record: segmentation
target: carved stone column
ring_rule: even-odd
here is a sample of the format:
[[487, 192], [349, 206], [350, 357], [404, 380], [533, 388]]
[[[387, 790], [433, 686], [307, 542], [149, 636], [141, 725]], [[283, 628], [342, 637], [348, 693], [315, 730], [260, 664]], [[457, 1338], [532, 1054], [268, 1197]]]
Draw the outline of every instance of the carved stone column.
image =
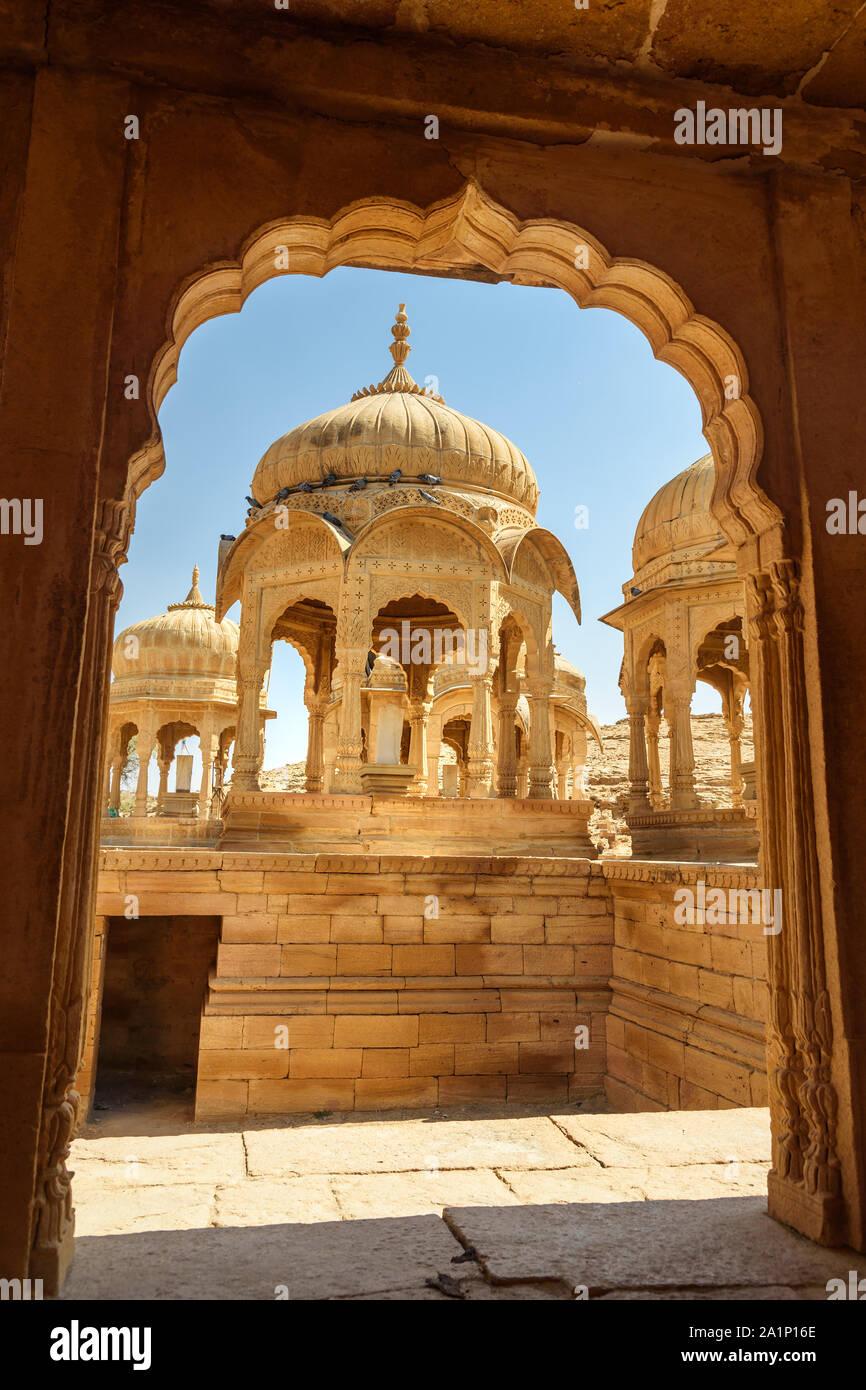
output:
[[491, 671], [481, 675], [472, 675], [471, 680], [473, 699], [470, 735], [468, 749], [468, 794], [470, 798], [482, 798], [490, 796], [494, 764], [491, 697], [493, 677]]
[[557, 799], [562, 800], [568, 800], [568, 776], [570, 765], [570, 758], [562, 758], [556, 763], [557, 785]]
[[528, 796], [532, 799], [553, 799], [553, 787], [554, 771], [550, 730], [550, 700], [552, 681], [546, 678], [536, 678], [529, 686], [530, 717], [529, 760], [529, 781]]
[[630, 795], [629, 802], [629, 812], [633, 814], [646, 813], [649, 809], [648, 789], [649, 785], [649, 776], [645, 730], [645, 719], [647, 707], [646, 696], [628, 695], [625, 700], [629, 719], [630, 740], [629, 761]]
[[423, 796], [428, 792], [427, 724], [432, 705], [427, 701], [412, 701], [409, 708], [410, 726], [410, 743], [408, 759], [409, 765], [419, 769], [411, 785], [412, 795]]
[[730, 756], [732, 805], [741, 806], [743, 802], [743, 791], [744, 785], [741, 769], [741, 739], [745, 724], [743, 712], [743, 697], [731, 696], [731, 713], [727, 715], [725, 721], [728, 733], [730, 746]]
[[752, 673], [755, 708], [756, 754], [760, 777], [761, 865], [764, 888], [780, 891], [784, 914], [781, 932], [767, 935], [771, 1000], [768, 1041], [773, 1157], [768, 1186], [770, 1214], [826, 1245], [841, 1243], [846, 1238], [841, 1169], [836, 1135], [838, 1100], [833, 1078], [834, 1033], [825, 962], [819, 870], [814, 837], [815, 822], [805, 673], [804, 630], [798, 564], [780, 559], [765, 572], [749, 576], [750, 626], [755, 661]]
[[264, 661], [250, 660], [239, 664], [237, 681], [238, 703], [237, 729], [233, 762], [232, 787], [238, 791], [259, 791], [258, 772], [261, 761], [261, 727], [260, 704], [262, 687], [268, 667]]
[[514, 692], [505, 692], [500, 696], [499, 713], [498, 765], [497, 772], [498, 794], [499, 798], [513, 798], [517, 796], [518, 776], [517, 747], [515, 721], [518, 695]]
[[102, 766], [105, 754], [113, 622], [123, 589], [116, 570], [125, 557], [131, 523], [131, 505], [103, 501], [98, 512], [90, 574], [90, 590], [69, 786], [73, 789], [68, 821], [72, 831], [65, 854], [50, 1002], [49, 1033], [36, 1168], [29, 1276], [43, 1279], [45, 1294], [57, 1293], [71, 1258], [74, 1226], [70, 1176], [66, 1163], [77, 1125], [80, 1099], [74, 1085], [83, 1054], [93, 943], [93, 912], [99, 844], [100, 790], [92, 771]]
[[363, 747], [361, 690], [367, 656], [366, 649], [349, 648], [337, 651], [337, 658], [342, 676], [342, 700], [336, 766], [336, 792], [341, 793], [360, 793], [362, 789], [360, 775], [362, 763], [361, 755]]
[[695, 789], [693, 748], [690, 716], [693, 688], [682, 682], [669, 682], [665, 694], [665, 710], [669, 723], [671, 739], [670, 747], [671, 767], [671, 809], [695, 809], [699, 804]]
[[528, 752], [518, 759], [517, 772], [517, 790], [516, 794], [519, 799], [526, 799], [529, 794], [529, 759]]
[[645, 721], [649, 790], [648, 796], [650, 808], [654, 810], [660, 809], [664, 802], [659, 751], [659, 731], [661, 719], [659, 712], [651, 706], [647, 710]]
[[305, 702], [308, 713], [308, 745], [305, 770], [305, 792], [320, 794], [324, 786], [324, 723], [328, 698], [305, 694]]
[[202, 774], [200, 788], [198, 818], [202, 820], [210, 819], [213, 784], [213, 772], [214, 764], [219, 754], [219, 736], [207, 727], [200, 734], [200, 744], [202, 760]]
[[110, 788], [108, 802], [109, 807], [119, 811], [121, 792], [121, 778], [123, 766], [123, 761], [119, 756], [111, 760], [110, 769]]
[[168, 789], [168, 782], [170, 770], [173, 759], [173, 754], [167, 757], [163, 754], [158, 757], [159, 783], [157, 798], [157, 815], [161, 812]]
[[134, 812], [136, 816], [147, 816], [148, 786], [148, 776], [150, 760], [156, 743], [156, 736], [154, 728], [150, 725], [139, 726], [137, 741], [137, 751], [139, 762], [139, 768], [136, 792]]

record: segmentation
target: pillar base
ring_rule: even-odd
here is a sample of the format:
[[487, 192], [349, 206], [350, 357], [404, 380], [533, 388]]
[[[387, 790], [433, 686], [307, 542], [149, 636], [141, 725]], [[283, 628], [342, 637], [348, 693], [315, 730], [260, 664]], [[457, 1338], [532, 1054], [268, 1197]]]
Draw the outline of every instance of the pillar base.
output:
[[74, 1252], [74, 1215], [56, 1244], [36, 1246], [31, 1253], [29, 1269], [30, 1280], [39, 1279], [43, 1281], [43, 1296], [54, 1297], [60, 1292], [71, 1264]]
[[792, 1228], [819, 1244], [827, 1246], [838, 1246], [846, 1244], [844, 1205], [841, 1197], [833, 1197], [826, 1194], [809, 1194], [801, 1185], [782, 1178], [772, 1170], [768, 1176], [768, 1210], [771, 1217]]

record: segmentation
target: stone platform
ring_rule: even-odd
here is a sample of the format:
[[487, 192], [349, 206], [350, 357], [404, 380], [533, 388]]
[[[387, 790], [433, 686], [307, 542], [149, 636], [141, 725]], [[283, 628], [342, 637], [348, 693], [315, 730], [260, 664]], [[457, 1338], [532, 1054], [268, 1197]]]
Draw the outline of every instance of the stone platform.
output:
[[228, 850], [280, 850], [295, 853], [377, 853], [547, 856], [596, 858], [597, 851], [587, 831], [593, 806], [589, 800], [548, 800], [493, 798], [470, 799], [459, 798], [231, 791], [224, 809], [224, 831], [219, 847]]
[[710, 807], [691, 810], [663, 810], [627, 815], [626, 820], [632, 839], [632, 854], [635, 859], [656, 859], [682, 862], [757, 863], [759, 844], [756, 803], [738, 807]]

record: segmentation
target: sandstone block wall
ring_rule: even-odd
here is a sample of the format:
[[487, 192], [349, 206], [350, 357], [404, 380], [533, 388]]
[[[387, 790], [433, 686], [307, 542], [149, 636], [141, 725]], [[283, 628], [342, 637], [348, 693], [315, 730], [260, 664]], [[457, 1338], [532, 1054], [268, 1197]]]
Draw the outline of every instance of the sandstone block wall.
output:
[[754, 889], [760, 886], [756, 872], [705, 865], [650, 865], [633, 861], [607, 861], [605, 868], [614, 916], [612, 991], [606, 1030], [606, 1093], [618, 1110], [706, 1109], [767, 1104], [765, 1041], [767, 940], [762, 923], [686, 924], [676, 923], [674, 893], [685, 886], [697, 894], [700, 881], [708, 889]]
[[601, 1090], [604, 1072], [604, 1021], [611, 968], [612, 919], [602, 865], [584, 859], [277, 855], [203, 851], [185, 853], [103, 850], [99, 911], [111, 915], [134, 895], [140, 915], [219, 915], [222, 920], [219, 948], [201, 1023], [196, 1112], [198, 1118], [499, 1101], [560, 1103]]
[[[486, 1101], [563, 1103], [604, 1089], [617, 1110], [718, 1107], [765, 1104], [766, 938], [761, 924], [688, 925], [674, 922], [674, 893], [681, 887], [757, 888], [757, 874], [747, 869], [616, 860], [283, 854], [110, 848], [102, 851], [99, 914], [122, 914], [132, 902], [142, 918], [216, 917], [221, 921], [216, 965], [210, 976], [200, 1030], [196, 1110], [199, 1119], [328, 1110], [418, 1107]], [[93, 991], [83, 1083], [88, 1088], [98, 1034], [102, 917], [98, 918]]]

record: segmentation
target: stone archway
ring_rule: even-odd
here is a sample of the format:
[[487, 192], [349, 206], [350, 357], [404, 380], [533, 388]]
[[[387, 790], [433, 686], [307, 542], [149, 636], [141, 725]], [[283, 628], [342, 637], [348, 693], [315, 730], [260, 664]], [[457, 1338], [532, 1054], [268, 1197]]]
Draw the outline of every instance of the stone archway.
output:
[[[288, 250], [290, 272], [323, 275], [339, 264], [448, 274], [476, 264], [503, 281], [561, 287], [582, 307], [607, 307], [623, 314], [643, 331], [658, 358], [681, 371], [698, 395], [717, 474], [711, 508], [726, 536], [737, 548], [749, 591], [749, 620], [755, 649], [754, 700], [765, 882], [783, 891], [788, 929], [770, 941], [772, 1004], [770, 1035], [774, 1168], [770, 1181], [770, 1212], [819, 1241], [862, 1240], [846, 1217], [835, 1128], [836, 1095], [832, 1081], [833, 1023], [827, 986], [817, 854], [810, 829], [814, 822], [799, 562], [788, 547], [783, 515], [755, 483], [762, 445], [762, 427], [743, 354], [722, 327], [696, 312], [686, 293], [663, 272], [637, 259], [612, 257], [595, 237], [569, 222], [539, 219], [520, 222], [472, 181], [459, 193], [424, 210], [399, 200], [369, 197], [330, 218], [297, 217], [271, 223], [248, 241], [234, 261], [216, 264], [179, 288], [170, 316], [168, 338], [152, 365], [146, 391], [153, 430], [130, 461], [123, 496], [101, 500], [95, 535], [82, 690], [99, 710], [110, 652], [111, 625], [119, 597], [116, 567], [124, 559], [139, 494], [165, 467], [155, 414], [176, 376], [179, 351], [191, 332], [210, 317], [239, 310], [252, 289], [278, 273], [276, 247]], [[37, 1166], [32, 1273], [56, 1287], [68, 1260], [71, 1243], [70, 1186], [64, 1163], [76, 1119], [74, 1080], [79, 1056], [99, 788], [88, 786], [89, 767], [103, 765], [104, 708], [77, 735], [72, 777], [73, 839], [67, 841], [70, 867], [61, 891], [54, 994]], [[858, 1184], [857, 1156], [846, 1157], [848, 1182]]]

